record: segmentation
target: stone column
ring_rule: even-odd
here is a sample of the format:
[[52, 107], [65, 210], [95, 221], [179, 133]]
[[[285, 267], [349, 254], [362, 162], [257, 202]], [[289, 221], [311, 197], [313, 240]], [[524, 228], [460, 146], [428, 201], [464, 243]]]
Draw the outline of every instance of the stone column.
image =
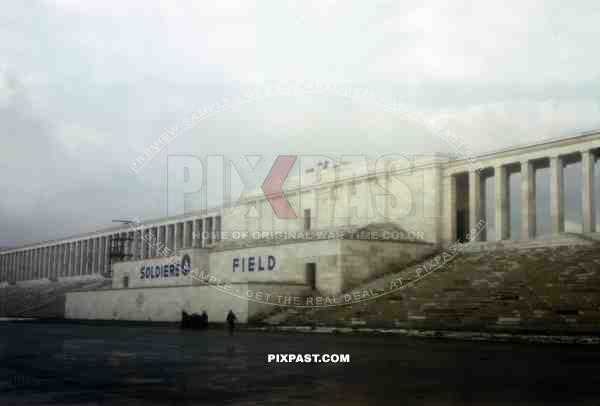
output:
[[205, 217], [202, 221], [201, 226], [201, 233], [200, 246], [201, 248], [205, 248], [206, 246], [205, 231], [206, 233], [206, 219]]
[[70, 243], [63, 243], [63, 274], [64, 278], [69, 276], [70, 268]]
[[[134, 232], [130, 231], [125, 234], [127, 239], [125, 243], [125, 253], [127, 256], [127, 260], [133, 260], [135, 259], [134, 254]], [[106, 244], [109, 241], [105, 241]]]
[[[216, 216], [215, 219], [215, 237], [219, 242], [222, 238], [221, 236], [222, 230], [222, 217], [220, 216]], [[273, 217], [275, 216], [274, 212], [271, 212], [271, 214], [272, 224], [273, 224]], [[277, 231], [273, 229], [273, 225], [272, 225], [271, 226], [272, 231]], [[271, 210], [270, 206], [267, 210]]]
[[45, 251], [45, 247], [41, 247], [40, 249], [39, 247], [39, 262], [38, 275], [38, 279], [43, 279], [46, 267]]
[[172, 243], [171, 224], [167, 224], [163, 227], [165, 227], [164, 240], [164, 245], [166, 249], [171, 250], [172, 250]]
[[64, 277], [68, 276], [68, 247], [68, 243], [62, 243], [61, 246], [61, 271], [60, 276]]
[[[468, 234], [471, 234], [472, 232], [477, 230], [477, 224], [481, 218], [481, 179], [480, 172], [476, 170], [469, 171], [469, 227]], [[481, 232], [473, 239], [476, 240], [481, 240]]]
[[73, 272], [73, 276], [76, 276], [80, 274], [81, 268], [81, 242], [79, 241], [75, 241], [74, 244], [74, 261]]
[[141, 239], [141, 235], [140, 237], [141, 230], [137, 227], [133, 233], [133, 242], [132, 246], [133, 250], [132, 253], [134, 261], [135, 260], [139, 260], [141, 257], [141, 245], [140, 243]]
[[34, 275], [34, 263], [35, 259], [34, 252], [35, 254], [35, 249], [30, 249], [29, 252], [29, 258], [28, 263], [29, 263], [27, 275], [27, 280], [32, 280]]
[[52, 261], [51, 248], [52, 247], [48, 246], [44, 249], [45, 264], [44, 271], [44, 277], [45, 279], [49, 279], [51, 274], [52, 266]]
[[111, 239], [110, 236], [105, 236], [104, 239], [104, 256], [105, 258], [104, 267], [102, 271], [104, 275], [110, 275], [111, 271], [111, 264], [112, 262], [110, 254]]
[[27, 251], [22, 251], [22, 259], [21, 276], [21, 280], [25, 280], [26, 279], [27, 267]]
[[58, 245], [55, 245], [54, 253], [55, 257], [54, 264], [55, 262], [54, 275], [56, 277], [58, 277], [60, 273], [62, 260], [60, 248], [60, 245], [56, 244]]
[[45, 266], [44, 252], [44, 248], [39, 248], [38, 251], [38, 257], [39, 255], [38, 262], [37, 279], [43, 279], [44, 272]]
[[550, 158], [550, 208], [551, 216], [552, 234], [560, 233], [564, 231], [564, 216], [563, 193], [563, 167], [561, 158], [557, 156]]
[[28, 251], [26, 250], [22, 252], [23, 258], [23, 265], [22, 269], [21, 280], [25, 280], [27, 279], [28, 267]]
[[26, 280], [28, 279], [29, 265], [29, 251], [27, 250], [23, 252], [23, 265], [22, 280]]
[[198, 245], [199, 237], [199, 233], [201, 233], [200, 224], [200, 220], [196, 219], [193, 220], [192, 231], [192, 247], [194, 248], [198, 248], [199, 244]]
[[36, 248], [33, 250], [32, 265], [32, 277], [31, 275], [32, 280], [38, 279], [37, 278], [38, 267], [38, 263], [39, 255], [38, 248]]
[[496, 239], [501, 240], [510, 239], [509, 205], [509, 198], [508, 177], [507, 168], [504, 166], [498, 166], [494, 168], [495, 180], [495, 192], [496, 208], [495, 206], [496, 214], [495, 218], [496, 228]]
[[97, 237], [95, 260], [96, 265], [93, 271], [94, 274], [98, 274], [102, 272], [103, 267], [104, 253], [104, 249], [103, 244], [104, 238], [102, 237]]
[[48, 260], [48, 265], [47, 278], [49, 279], [53, 277], [55, 268], [54, 263], [55, 256], [54, 255], [54, 247], [53, 245], [48, 247], [48, 254], [47, 252]]
[[595, 158], [592, 152], [588, 150], [581, 153], [582, 157], [582, 208], [583, 228], [583, 232], [596, 232], [596, 225], [594, 205], [594, 187], [593, 189], [594, 181], [594, 168]]
[[[215, 222], [214, 217], [211, 216], [209, 219], [208, 226], [209, 230], [208, 231], [209, 235], [208, 236], [208, 240], [209, 244], [213, 244], [215, 242], [214, 238], [215, 226]], [[260, 229], [257, 231], [262, 231], [262, 226], [263, 214], [261, 210], [260, 216], [258, 219], [259, 225], [260, 223]]]
[[74, 244], [73, 242], [69, 242], [67, 246], [67, 266], [66, 275], [69, 277], [73, 276], [74, 268]]
[[88, 273], [92, 274], [96, 273], [97, 268], [98, 264], [97, 263], [99, 246], [98, 248], [98, 238], [94, 238], [90, 240], [91, 244], [90, 255], [90, 266], [88, 270]]
[[21, 254], [21, 267], [20, 280], [22, 281], [26, 279], [27, 261], [27, 251], [22, 251]]
[[521, 164], [521, 218], [521, 239], [526, 240], [535, 238], [536, 232], [536, 185], [535, 168], [532, 161], [523, 161]]
[[21, 280], [25, 280], [27, 279], [28, 265], [28, 251], [23, 251], [22, 254], [22, 260], [23, 258], [22, 264], [23, 266], [22, 267]]
[[86, 272], [86, 266], [87, 262], [86, 255], [87, 251], [86, 247], [87, 243], [86, 240], [81, 240], [80, 243], [80, 270], [79, 274], [83, 276]]
[[13, 253], [12, 256], [11, 276], [11, 280], [15, 281], [17, 277], [18, 261], [18, 256], [17, 258], [18, 253]]
[[35, 273], [36, 263], [35, 265], [36, 257], [36, 250], [37, 249], [33, 248], [30, 251], [30, 265], [28, 275], [28, 279], [31, 280], [35, 279]]
[[180, 242], [178, 241], [180, 237], [179, 223], [175, 223], [173, 226], [173, 231], [174, 229], [173, 236], [173, 247], [172, 254], [175, 254], [180, 247]]
[[140, 259], [145, 259], [146, 257], [146, 245], [144, 240], [145, 234], [145, 226], [144, 228], [140, 228], [137, 230], [138, 234], [139, 242], [139, 249], [140, 253], [139, 255]]
[[188, 236], [191, 232], [191, 228], [188, 221], [185, 221], [183, 224], [183, 234], [182, 243], [183, 241], [182, 247], [187, 248], [189, 247], [188, 242]]

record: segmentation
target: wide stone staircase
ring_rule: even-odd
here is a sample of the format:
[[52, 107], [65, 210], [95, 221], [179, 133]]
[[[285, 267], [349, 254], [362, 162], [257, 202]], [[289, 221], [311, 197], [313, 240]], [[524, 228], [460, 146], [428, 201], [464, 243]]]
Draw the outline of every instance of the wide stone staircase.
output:
[[[438, 329], [523, 330], [549, 332], [600, 332], [600, 243], [588, 237], [569, 234], [550, 239], [543, 239], [526, 242], [473, 243], [453, 257], [439, 253], [440, 258], [436, 264], [435, 256], [421, 263], [367, 282], [344, 294], [351, 294], [357, 291], [377, 292], [377, 296], [357, 303], [344, 304], [343, 294], [339, 296], [341, 304], [333, 307], [297, 308], [272, 316], [263, 321], [273, 324], [361, 326]], [[403, 281], [400, 289], [391, 289], [392, 282], [399, 286], [399, 280]]]
[[30, 284], [14, 285], [8, 285], [0, 288], [0, 316], [5, 317], [64, 318], [65, 298], [67, 292], [78, 290], [87, 290], [107, 288], [111, 286], [111, 280], [100, 276], [80, 279], [76, 278], [67, 278], [56, 281], [47, 281]]

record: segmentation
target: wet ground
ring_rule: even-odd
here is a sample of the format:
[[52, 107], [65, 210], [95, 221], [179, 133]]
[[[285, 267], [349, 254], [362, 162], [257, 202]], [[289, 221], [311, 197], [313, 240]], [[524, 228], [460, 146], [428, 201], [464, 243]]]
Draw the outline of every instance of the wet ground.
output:
[[[29, 322], [0, 322], [0, 405], [47, 404], [124, 404], [241, 404], [245, 405], [294, 404], [362, 405], [373, 404], [421, 404], [444, 405], [450, 404], [517, 405], [548, 404], [600, 404], [600, 346], [517, 345], [492, 343], [430, 340], [391, 336], [314, 335], [238, 332], [230, 338], [223, 330], [185, 331], [165, 326], [84, 325], [80, 324]], [[350, 354], [350, 363], [269, 363], [266, 356], [271, 353]]]

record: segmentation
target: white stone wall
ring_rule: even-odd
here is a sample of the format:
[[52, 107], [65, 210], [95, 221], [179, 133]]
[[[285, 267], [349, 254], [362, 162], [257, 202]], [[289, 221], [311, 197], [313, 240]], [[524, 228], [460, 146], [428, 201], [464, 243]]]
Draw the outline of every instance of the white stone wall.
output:
[[[179, 286], [175, 287], [124, 289], [72, 292], [66, 295], [65, 318], [70, 319], [124, 320], [141, 321], [181, 321], [181, 310], [192, 313], [200, 313], [206, 310], [210, 321], [224, 322], [227, 312], [232, 309], [241, 323], [246, 322], [248, 318], [248, 301], [244, 298], [240, 298], [209, 286]], [[245, 284], [242, 289], [248, 289]]]
[[[139, 288], [165, 286], [189, 286], [193, 284], [194, 278], [190, 275], [185, 275], [179, 272], [177, 277], [141, 278], [141, 270], [148, 265], [153, 266], [174, 263], [168, 258], [159, 257], [155, 258], [149, 258], [141, 260], [115, 263], [112, 267], [113, 273], [113, 289], [122, 288], [124, 277], [129, 276], [129, 288]], [[191, 261], [191, 270], [195, 267], [200, 271], [208, 272], [208, 256], [205, 250], [200, 250], [190, 249], [188, 250], [180, 250], [177, 258], [185, 254], [190, 255]]]
[[[263, 247], [230, 250], [210, 254], [209, 259], [210, 275], [222, 280], [237, 283], [247, 282], [260, 283], [287, 283], [306, 284], [305, 266], [306, 262], [318, 262], [317, 273], [317, 288], [329, 289], [330, 285], [336, 289], [340, 284], [335, 260], [337, 253], [336, 240], [323, 240], [321, 241], [310, 241], [291, 244], [274, 245]], [[267, 256], [272, 255], [276, 257], [278, 264], [278, 269], [271, 271], [242, 272], [242, 271], [233, 272], [232, 266], [234, 258], [254, 256]]]
[[304, 210], [311, 209], [311, 230], [324, 230], [339, 227], [355, 226], [359, 227], [377, 223], [388, 222], [396, 224], [407, 231], [423, 232], [426, 241], [433, 242], [439, 241], [444, 216], [442, 201], [444, 197], [442, 185], [444, 172], [448, 165], [448, 158], [432, 157], [418, 157], [413, 161], [385, 161], [381, 168], [387, 172], [376, 172], [375, 162], [369, 162], [368, 175], [353, 173], [354, 167], [350, 166], [344, 169], [343, 176], [336, 180], [335, 173], [331, 171], [321, 177], [320, 182], [305, 182], [301, 188], [293, 180], [286, 182], [285, 194], [297, 217], [293, 219], [281, 219], [276, 216], [269, 202], [261, 191], [245, 197], [232, 212], [228, 209], [223, 212], [223, 231], [227, 233], [225, 240], [234, 238], [235, 233], [247, 231], [251, 239], [254, 231], [283, 231], [294, 230], [299, 231], [304, 229]]

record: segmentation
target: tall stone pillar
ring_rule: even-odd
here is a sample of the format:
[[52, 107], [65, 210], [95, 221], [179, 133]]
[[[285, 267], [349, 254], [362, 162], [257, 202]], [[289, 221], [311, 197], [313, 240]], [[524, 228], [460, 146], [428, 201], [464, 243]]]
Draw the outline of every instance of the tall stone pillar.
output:
[[184, 248], [188, 248], [191, 244], [189, 246], [189, 235], [191, 235], [191, 230], [190, 223], [186, 220], [183, 224], [183, 234], [182, 243], [183, 241], [182, 247]]
[[125, 252], [127, 255], [128, 260], [135, 260], [134, 251], [134, 232], [131, 231], [127, 233], [126, 234], [127, 241], [125, 243], [125, 248], [126, 246]]
[[54, 262], [55, 258], [54, 251], [54, 247], [53, 245], [49, 247], [48, 248], [48, 270], [47, 274], [48, 274], [47, 278], [53, 278], [55, 269], [55, 264]]
[[23, 252], [23, 267], [21, 279], [23, 280], [27, 280], [29, 260], [29, 252], [30, 251], [26, 250], [24, 251]]
[[[469, 173], [469, 229], [468, 234], [471, 234], [477, 231], [477, 224], [481, 218], [481, 179], [480, 172], [476, 170], [471, 170]], [[481, 240], [481, 233], [478, 233], [474, 240]]]
[[193, 227], [192, 234], [192, 247], [194, 248], [198, 248], [199, 246], [199, 237], [200, 237], [199, 233], [201, 233], [201, 229], [200, 220], [196, 219], [194, 219], [192, 229]]
[[74, 268], [74, 242], [69, 242], [67, 245], [67, 266], [66, 275], [69, 277], [73, 276]]
[[582, 160], [582, 206], [583, 228], [583, 232], [596, 232], [596, 225], [594, 205], [594, 192], [593, 188], [594, 182], [594, 167], [595, 159], [594, 154], [589, 150], [581, 152]]
[[105, 245], [106, 241], [105, 237], [99, 237], [98, 240], [98, 250], [97, 263], [98, 265], [95, 271], [95, 272], [99, 274], [103, 273], [105, 267], [105, 263], [106, 259], [104, 254], [105, 252]]
[[39, 247], [38, 252], [38, 266], [37, 275], [36, 279], [43, 279], [44, 271], [45, 267], [44, 254], [44, 249]]
[[[215, 233], [216, 237], [215, 237], [218, 241], [222, 240], [222, 217], [220, 216], [216, 216], [215, 219]], [[275, 215], [274, 212], [271, 212], [271, 215], [272, 219]], [[273, 228], [272, 226], [272, 231], [277, 231]], [[269, 207], [268, 210], [272, 210]], [[273, 223], [274, 219], [272, 222]]]
[[521, 164], [521, 218], [521, 239], [526, 240], [535, 238], [536, 232], [536, 188], [535, 167], [532, 161], [523, 161]]
[[23, 266], [22, 267], [21, 280], [25, 280], [27, 279], [28, 265], [28, 251], [23, 251], [22, 254], [23, 261], [22, 262]]
[[141, 230], [138, 228], [136, 228], [133, 235], [134, 240], [133, 241], [133, 250], [132, 252], [134, 261], [135, 260], [139, 260], [141, 257]]
[[22, 261], [21, 276], [21, 280], [26, 280], [27, 271], [27, 267], [28, 255], [27, 251], [22, 251]]
[[74, 263], [73, 276], [75, 276], [80, 275], [81, 271], [81, 240], [80, 242], [79, 240], [74, 242], [75, 246], [74, 247], [74, 259], [75, 257]]
[[62, 243], [60, 247], [61, 247], [61, 258], [60, 263], [61, 261], [60, 277], [64, 277], [68, 276], [68, 244], [66, 243]]
[[102, 271], [104, 275], [110, 275], [111, 273], [111, 264], [112, 262], [110, 254], [110, 250], [111, 240], [110, 236], [105, 236], [104, 239], [104, 256], [105, 260], [104, 265]]
[[12, 255], [11, 253], [12, 258], [11, 273], [11, 281], [16, 281], [17, 275], [18, 262], [17, 257], [17, 253], [13, 253]]
[[496, 239], [501, 240], [510, 239], [509, 205], [509, 198], [508, 177], [507, 168], [504, 166], [498, 166], [494, 168], [495, 180], [495, 184], [496, 216], [495, 220], [496, 226]]
[[179, 228], [179, 223], [175, 223], [173, 226], [174, 231], [173, 236], [173, 250], [172, 254], [174, 255], [180, 247], [180, 243], [179, 238], [180, 240], [181, 234]]
[[89, 273], [93, 274], [97, 272], [98, 266], [98, 253], [99, 249], [98, 242], [99, 244], [98, 238], [92, 238], [91, 242], [92, 247], [90, 250], [90, 266]]
[[[209, 235], [208, 236], [208, 240], [209, 244], [213, 244], [214, 242], [215, 230], [215, 220], [212, 216], [208, 218], [208, 224], [207, 224], [209, 229], [208, 231]], [[256, 220], [260, 223], [260, 227], [262, 227], [263, 214], [261, 210], [260, 217]], [[262, 228], [261, 228], [257, 231], [262, 231]]]
[[200, 247], [202, 248], [206, 248], [206, 240], [205, 235], [207, 230], [206, 229], [206, 224], [207, 222], [205, 217], [202, 221], [201, 226], [201, 232]]
[[138, 231], [139, 245], [140, 255], [140, 259], [145, 259], [146, 257], [146, 253], [145, 232], [146, 230], [144, 226], [144, 228], [138, 228], [137, 233]]
[[563, 167], [561, 158], [558, 156], [550, 157], [550, 207], [551, 217], [552, 233], [560, 233], [564, 231], [564, 215], [563, 192]]
[[35, 279], [35, 273], [36, 263], [35, 265], [36, 257], [36, 248], [33, 248], [29, 250], [29, 265], [27, 277], [28, 280], [31, 280]]
[[87, 251], [87, 240], [81, 240], [80, 249], [80, 275], [84, 275], [86, 273], [87, 257], [86, 259]]
[[[163, 227], [165, 227], [164, 240], [164, 247], [168, 250], [172, 250], [172, 237], [171, 224], [167, 224]], [[163, 256], [166, 251], [167, 250], [163, 250]]]
[[28, 280], [32, 280], [35, 279], [35, 270], [36, 250], [37, 249], [34, 248], [30, 249], [30, 257], [29, 262], [30, 264], [28, 274]]
[[144, 254], [145, 258], [149, 258], [152, 256], [151, 249], [150, 235], [151, 229], [149, 228], [145, 228], [142, 234], [143, 238], [144, 250]]
[[32, 276], [32, 280], [38, 279], [39, 265], [39, 261], [40, 253], [39, 248], [35, 248], [33, 251]]

